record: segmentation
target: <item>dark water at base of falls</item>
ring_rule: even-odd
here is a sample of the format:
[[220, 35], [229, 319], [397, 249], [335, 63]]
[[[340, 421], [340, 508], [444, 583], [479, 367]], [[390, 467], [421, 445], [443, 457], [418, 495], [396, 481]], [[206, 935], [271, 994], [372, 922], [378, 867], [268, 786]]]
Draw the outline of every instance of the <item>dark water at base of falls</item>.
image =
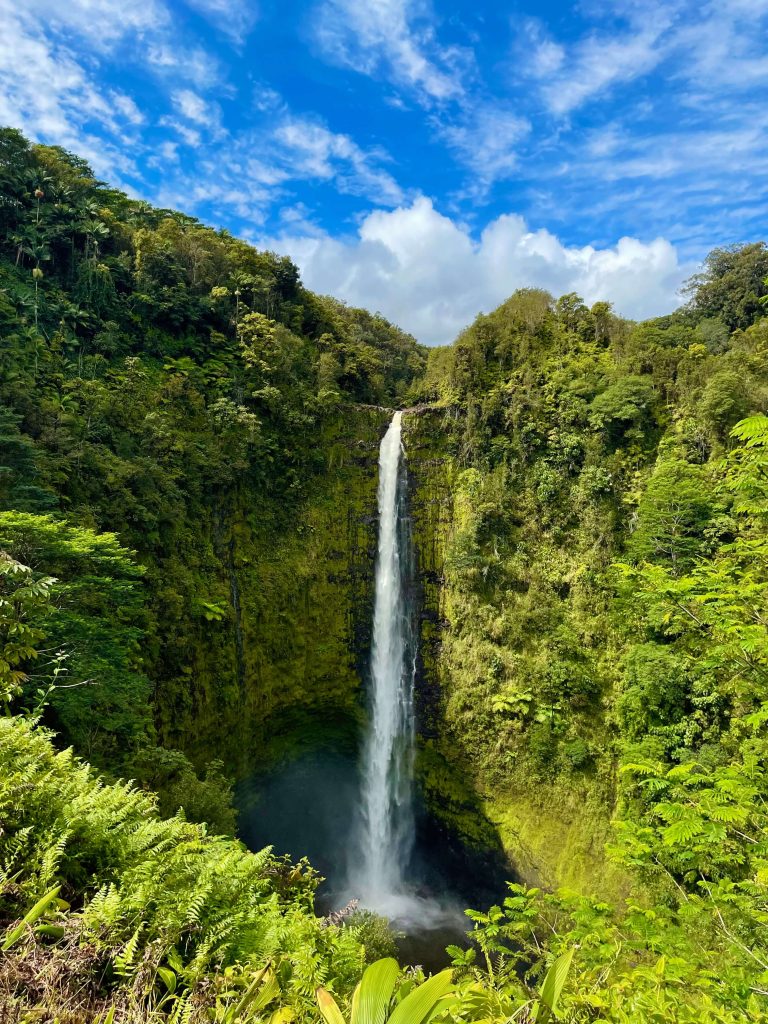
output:
[[[317, 894], [316, 904], [319, 915], [340, 909], [354, 894], [347, 885], [350, 827], [356, 815], [360, 789], [357, 751], [347, 749], [342, 736], [336, 745], [308, 751], [267, 775], [254, 776], [241, 784], [238, 791], [240, 837], [254, 851], [271, 844], [276, 854], [289, 853], [294, 860], [306, 856], [325, 879]], [[471, 923], [462, 912], [467, 907], [482, 909], [506, 896], [505, 880], [512, 877], [497, 853], [480, 853], [467, 847], [420, 804], [416, 795], [416, 839], [410, 863], [403, 866], [403, 875], [409, 879], [408, 891], [388, 915], [393, 928], [405, 935], [399, 942], [401, 962], [421, 965], [428, 970], [438, 970], [450, 962], [444, 947], [449, 944], [466, 945]]]

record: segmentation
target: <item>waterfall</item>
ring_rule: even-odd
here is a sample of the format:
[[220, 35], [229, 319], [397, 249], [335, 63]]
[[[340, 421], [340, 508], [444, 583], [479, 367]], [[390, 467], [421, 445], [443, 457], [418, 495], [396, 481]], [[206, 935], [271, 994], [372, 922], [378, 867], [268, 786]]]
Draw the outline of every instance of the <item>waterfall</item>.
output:
[[370, 720], [363, 750], [359, 845], [351, 883], [366, 907], [384, 911], [405, 889], [403, 871], [408, 862], [413, 842], [412, 772], [414, 743], [413, 694], [415, 663], [414, 634], [406, 589], [411, 570], [411, 539], [406, 507], [406, 476], [401, 451], [401, 412], [396, 412], [380, 446], [378, 496], [379, 529], [375, 579], [375, 597], [370, 672]]

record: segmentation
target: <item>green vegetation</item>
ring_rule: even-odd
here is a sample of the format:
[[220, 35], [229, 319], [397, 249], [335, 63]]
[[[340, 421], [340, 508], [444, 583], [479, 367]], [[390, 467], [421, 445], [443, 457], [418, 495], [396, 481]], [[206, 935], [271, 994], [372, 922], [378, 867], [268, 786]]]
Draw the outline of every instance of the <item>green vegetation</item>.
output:
[[315, 987], [322, 982], [345, 993], [359, 973], [363, 953], [354, 931], [325, 928], [311, 912], [316, 876], [309, 868], [285, 864], [266, 851], [254, 855], [234, 841], [209, 835], [205, 827], [180, 818], [158, 819], [155, 799], [124, 784], [106, 785], [68, 751], [56, 753], [44, 732], [21, 719], [0, 718], [0, 812], [4, 825], [0, 840], [0, 912], [7, 922], [41, 893], [48, 894], [48, 904], [23, 929], [11, 930], [0, 966], [0, 1002], [15, 1020], [55, 1020], [65, 1024], [102, 1020], [111, 1010], [114, 1020], [212, 1019], [223, 1022], [246, 1019], [237, 1009], [250, 1007], [255, 970], [272, 963], [275, 979], [264, 1007], [276, 1002], [306, 1013]]
[[[768, 285], [768, 251], [762, 243], [715, 250], [691, 284], [686, 305], [672, 315], [635, 325], [606, 305], [526, 288], [467, 329], [452, 347], [426, 352], [386, 320], [305, 290], [292, 263], [172, 211], [153, 209], [99, 183], [78, 157], [0, 131], [0, 1001], [15, 1022], [327, 1022], [468, 1024], [472, 1021], [731, 1023], [768, 1019], [768, 732]], [[315, 740], [326, 724], [358, 721], [360, 670], [369, 642], [377, 447], [395, 406], [411, 406], [404, 420], [421, 609], [419, 778], [428, 804], [471, 845], [489, 854], [503, 846], [521, 880], [490, 910], [469, 911], [475, 943], [451, 948], [452, 971], [431, 979], [397, 968], [386, 922], [362, 911], [337, 928], [314, 915], [317, 876], [308, 865], [246, 851], [236, 838], [233, 781]]]
[[[53, 647], [64, 654], [68, 688], [59, 686], [46, 708], [46, 722], [102, 769], [135, 773], [148, 763], [143, 748], [182, 750], [202, 775], [213, 753], [231, 774], [262, 758], [266, 720], [282, 707], [356, 704], [356, 662], [364, 645], [370, 589], [368, 569], [378, 436], [389, 406], [398, 405], [425, 362], [422, 348], [382, 318], [306, 291], [292, 263], [172, 211], [154, 209], [100, 184], [81, 160], [53, 147], [31, 146], [14, 130], [0, 132], [0, 504], [7, 509], [0, 544], [13, 558], [67, 584], [48, 629]], [[160, 774], [152, 768], [145, 781], [157, 786]]]
[[[397, 962], [392, 957], [376, 961], [366, 969], [353, 995], [351, 1011], [350, 1024], [421, 1024], [432, 1017], [440, 1008], [441, 999], [446, 996], [451, 987], [451, 971], [445, 970], [416, 986], [408, 982], [395, 993], [400, 971]], [[317, 1000], [325, 1024], [345, 1024], [345, 1019], [332, 995], [320, 986], [317, 991]], [[395, 1008], [387, 1012], [393, 1002]]]
[[[474, 919], [511, 979], [540, 959], [542, 947], [562, 953], [577, 943], [573, 987], [565, 994], [572, 1020], [759, 1020], [766, 1014], [765, 876], [766, 633], [767, 363], [768, 324], [759, 301], [749, 322], [712, 319], [726, 308], [747, 308], [738, 291], [746, 280], [765, 277], [765, 246], [749, 246], [711, 256], [687, 306], [670, 317], [635, 326], [569, 296], [556, 302], [541, 292], [523, 291], [467, 330], [451, 349], [432, 352], [419, 397], [431, 403], [409, 419], [406, 441], [414, 476], [415, 533], [429, 612], [422, 630], [423, 673], [441, 695], [428, 724], [433, 758], [463, 769], [522, 877], [535, 888], [516, 887], [504, 905]], [[446, 820], [456, 819], [454, 787], [445, 783]], [[552, 894], [535, 887], [571, 886]]]

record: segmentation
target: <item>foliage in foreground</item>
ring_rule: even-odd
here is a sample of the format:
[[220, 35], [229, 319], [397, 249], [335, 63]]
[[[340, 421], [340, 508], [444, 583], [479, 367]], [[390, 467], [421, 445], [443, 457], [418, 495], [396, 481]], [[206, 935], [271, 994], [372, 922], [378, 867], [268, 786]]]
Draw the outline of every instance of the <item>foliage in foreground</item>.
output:
[[46, 733], [22, 718], [0, 718], [0, 917], [8, 924], [19, 921], [40, 898], [55, 892], [41, 915], [17, 935], [0, 961], [0, 1001], [14, 1020], [47, 1019], [66, 1024], [95, 1020], [115, 1006], [115, 1022], [153, 1019], [238, 1021], [240, 1017], [226, 1014], [242, 1000], [257, 972], [271, 963], [276, 981], [268, 1009], [291, 1007], [291, 1014], [307, 1015], [316, 986], [323, 984], [344, 995], [359, 976], [364, 953], [354, 931], [322, 926], [311, 910], [316, 877], [306, 866], [286, 864], [266, 850], [254, 855], [232, 840], [209, 835], [206, 827], [180, 818], [158, 819], [154, 798], [125, 784], [105, 784], [69, 751], [55, 752]]
[[[343, 1021], [336, 999], [351, 1004], [352, 1024], [376, 1021], [392, 1002], [391, 1024], [421, 1024], [428, 1019], [474, 1019], [475, 989], [452, 988], [450, 970], [424, 981], [418, 971], [406, 977], [392, 958], [369, 965], [356, 992], [351, 991], [365, 963], [364, 926], [332, 927], [313, 915], [313, 896], [317, 878], [309, 867], [275, 858], [268, 849], [253, 855], [233, 840], [209, 835], [206, 828], [178, 817], [159, 819], [154, 798], [125, 784], [106, 784], [69, 751], [56, 752], [46, 732], [25, 718], [0, 718], [0, 922], [6, 924], [0, 963], [0, 998], [11, 1022], [50, 1020], [62, 1024], [90, 1022], [213, 1021], [228, 1024], [263, 1021], [273, 1024], [316, 1019], [315, 994], [327, 1022]], [[538, 1004], [522, 985], [515, 990], [528, 1021], [546, 1021], [554, 990], [544, 982]], [[386, 991], [372, 992], [381, 983]]]
[[[105, 784], [69, 751], [55, 752], [47, 733], [23, 718], [0, 718], [0, 919], [6, 926], [0, 970], [0, 997], [15, 1021], [48, 1020], [66, 1024], [101, 1021], [114, 1007], [114, 1022], [178, 1020], [226, 1022], [316, 1020], [315, 991], [320, 988], [344, 1008], [351, 998], [352, 1024], [357, 1021], [353, 989], [366, 960], [359, 929], [326, 927], [312, 912], [316, 876], [304, 865], [291, 865], [265, 851], [254, 855], [234, 841], [211, 836], [202, 825], [156, 817], [154, 798], [123, 784]], [[743, 882], [705, 880], [667, 903], [630, 900], [621, 912], [571, 892], [549, 893], [514, 885], [504, 903], [485, 912], [472, 912], [474, 946], [451, 948], [455, 970], [449, 999], [447, 974], [440, 975], [441, 997], [418, 1021], [542, 1022], [554, 1018], [547, 1008], [548, 976], [559, 975], [556, 1019], [572, 1022], [723, 1024], [764, 1020], [768, 967], [766, 879], [768, 822], [762, 800], [750, 811], [755, 848]], [[389, 1005], [398, 982], [392, 1020], [408, 1024], [420, 976], [403, 977], [391, 966], [392, 988], [381, 1005]], [[704, 814], [711, 803], [706, 787], [689, 796], [689, 806]], [[729, 805], [742, 807], [750, 795], [731, 786]], [[344, 1019], [323, 994], [324, 1018]], [[656, 848], [648, 846], [646, 867], [656, 868]]]

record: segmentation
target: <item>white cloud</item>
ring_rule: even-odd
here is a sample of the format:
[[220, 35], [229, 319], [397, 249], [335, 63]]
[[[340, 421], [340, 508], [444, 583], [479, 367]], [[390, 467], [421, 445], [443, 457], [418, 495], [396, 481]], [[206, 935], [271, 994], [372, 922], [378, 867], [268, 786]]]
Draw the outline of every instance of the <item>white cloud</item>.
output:
[[[580, 13], [589, 26], [577, 39], [553, 41], [540, 21], [519, 24], [510, 66], [523, 110], [535, 124], [529, 141], [520, 151], [519, 175], [525, 178], [529, 218], [583, 225], [589, 233], [610, 240], [638, 224], [646, 237], [658, 233], [673, 239], [683, 253], [700, 256], [714, 245], [761, 236], [766, 222], [758, 206], [765, 201], [764, 181], [768, 170], [768, 118], [762, 98], [768, 83], [768, 0], [706, 0], [699, 4], [683, 0], [581, 0]], [[549, 43], [562, 47], [564, 57], [553, 73], [541, 74]], [[535, 110], [543, 98], [545, 111]]]
[[70, 50], [47, 37], [42, 29], [37, 12], [0, 0], [0, 18], [4, 27], [0, 37], [0, 122], [18, 127], [31, 137], [55, 143], [75, 151], [90, 162], [97, 174], [115, 179], [120, 173], [136, 173], [133, 158], [123, 148], [127, 132], [141, 121], [141, 113], [133, 100], [122, 92], [102, 89], [94, 75], [81, 64]]
[[[549, 37], [540, 22], [530, 19], [519, 26], [516, 52], [525, 75], [541, 81], [541, 94], [550, 111], [561, 117], [604, 94], [617, 85], [629, 83], [659, 69], [669, 85], [683, 83], [700, 88], [706, 98], [727, 91], [742, 91], [768, 83], [768, 58], [764, 20], [768, 12], [767, 0], [715, 0], [697, 5], [688, 0], [611, 0], [597, 9], [584, 8], [585, 13], [610, 20], [610, 26], [603, 31], [594, 29], [567, 47]], [[625, 30], [616, 32], [616, 18], [626, 22]]]
[[[222, 161], [217, 147], [202, 146], [198, 129], [172, 119], [166, 120], [196, 152], [189, 154], [175, 175], [166, 176], [160, 201], [165, 205], [175, 205], [187, 210], [194, 209], [220, 218], [227, 224], [236, 216], [248, 222], [240, 230], [247, 233], [252, 225], [262, 225], [275, 202], [284, 201], [297, 181], [328, 185], [343, 193], [362, 196], [378, 206], [394, 206], [405, 201], [405, 194], [393, 176], [382, 164], [388, 160], [387, 154], [377, 149], [365, 150], [347, 135], [334, 132], [320, 121], [292, 114], [284, 105], [274, 124], [266, 124], [263, 130], [232, 134], [227, 137], [227, 159]], [[294, 224], [304, 221], [300, 230], [310, 230], [303, 217], [294, 216]]]
[[212, 122], [217, 123], [220, 118], [217, 108], [190, 89], [175, 90], [171, 97], [173, 104], [179, 113], [188, 120], [198, 124], [209, 126]]
[[615, 246], [603, 249], [567, 246], [547, 230], [531, 231], [519, 215], [503, 215], [488, 225], [477, 242], [456, 222], [438, 213], [429, 199], [421, 197], [410, 205], [388, 212], [374, 211], [362, 223], [357, 237], [344, 241], [328, 237], [286, 236], [266, 241], [269, 246], [296, 258], [308, 287], [381, 312], [427, 344], [447, 343], [481, 311], [490, 311], [520, 286], [544, 287], [556, 295], [577, 290], [589, 303], [603, 299], [614, 303], [618, 313], [635, 318], [662, 314], [678, 306], [677, 290], [692, 268], [680, 266], [674, 247], [662, 238], [647, 243], [624, 237]]
[[183, 122], [169, 115], [161, 117], [159, 122], [160, 126], [171, 129], [175, 132], [187, 146], [196, 149], [201, 146], [202, 140], [202, 134], [198, 128], [194, 128]]
[[285, 153], [284, 169], [291, 177], [322, 180], [334, 180], [340, 191], [367, 196], [379, 205], [394, 205], [404, 200], [403, 191], [389, 172], [379, 166], [387, 155], [379, 150], [365, 151], [347, 135], [333, 132], [321, 123], [308, 118], [288, 115], [274, 130], [274, 139]]
[[178, 156], [179, 143], [172, 141], [164, 141], [159, 146], [156, 151], [147, 161], [148, 166], [162, 171], [166, 174], [173, 165], [179, 164], [179, 154]]
[[170, 16], [164, 4], [158, 0], [120, 0], [119, 4], [111, 0], [38, 0], [30, 6], [37, 21], [49, 27], [70, 33], [75, 32], [84, 37], [99, 50], [108, 48], [127, 36], [157, 31], [168, 26], [170, 22]]
[[435, 38], [433, 26], [424, 19], [417, 23], [415, 4], [409, 0], [323, 0], [315, 19], [315, 39], [323, 53], [334, 62], [371, 76], [383, 74], [395, 84], [413, 91], [423, 102], [442, 101], [457, 98], [463, 93], [459, 66], [466, 60], [466, 53], [455, 48], [441, 48]]
[[513, 22], [513, 27], [517, 31], [518, 37], [514, 55], [517, 62], [523, 65], [527, 74], [535, 78], [549, 78], [560, 69], [565, 59], [565, 48], [550, 37], [542, 23], [538, 19], [528, 18], [518, 25]]
[[460, 121], [438, 125], [438, 133], [453, 151], [460, 163], [474, 171], [472, 184], [466, 193], [477, 198], [484, 196], [491, 184], [509, 176], [519, 163], [518, 144], [530, 133], [531, 125], [528, 119], [513, 110], [491, 103], [479, 103], [476, 107], [468, 109]]
[[568, 60], [562, 62], [560, 73], [548, 77], [541, 91], [547, 105], [554, 114], [563, 115], [581, 106], [587, 101], [617, 84], [630, 82], [654, 69], [663, 60], [664, 50], [661, 38], [670, 20], [659, 13], [648, 26], [637, 32], [632, 31], [623, 37], [611, 36], [590, 36], [579, 43]]
[[610, 159], [603, 164], [601, 172], [606, 181], [633, 178], [668, 178], [685, 172], [692, 168], [703, 171], [707, 175], [722, 169], [720, 165], [723, 154], [728, 155], [727, 172], [729, 177], [739, 171], [750, 173], [765, 171], [768, 160], [768, 113], [754, 113], [746, 124], [682, 132], [673, 131], [627, 139], [622, 150], [614, 149]]
[[200, 89], [205, 89], [219, 83], [221, 74], [218, 61], [200, 46], [185, 47], [174, 40], [173, 46], [167, 42], [156, 42], [149, 46], [146, 56], [149, 65], [159, 73], [172, 77], [175, 82], [189, 80]]
[[279, 93], [274, 89], [264, 83], [260, 83], [253, 91], [253, 102], [255, 109], [263, 113], [272, 113], [285, 107], [284, 101]]
[[110, 94], [110, 100], [112, 104], [131, 125], [139, 125], [144, 123], [145, 119], [144, 115], [137, 105], [133, 98], [124, 93], [113, 91]]
[[160, 123], [175, 130], [188, 146], [196, 148], [204, 144], [221, 143], [229, 136], [222, 124], [222, 112], [219, 105], [202, 97], [191, 89], [184, 88], [172, 91], [170, 99], [177, 116], [165, 115], [160, 119]]
[[687, 19], [676, 32], [674, 41], [682, 62], [675, 76], [702, 88], [705, 93], [743, 91], [764, 86], [768, 81], [768, 49], [764, 20], [768, 11], [768, 3], [755, 0], [747, 5], [732, 1], [724, 3], [709, 3], [699, 17]]
[[242, 43], [254, 26], [258, 18], [258, 7], [252, 0], [186, 0], [188, 6], [195, 10], [208, 20], [211, 24], [236, 43]]

